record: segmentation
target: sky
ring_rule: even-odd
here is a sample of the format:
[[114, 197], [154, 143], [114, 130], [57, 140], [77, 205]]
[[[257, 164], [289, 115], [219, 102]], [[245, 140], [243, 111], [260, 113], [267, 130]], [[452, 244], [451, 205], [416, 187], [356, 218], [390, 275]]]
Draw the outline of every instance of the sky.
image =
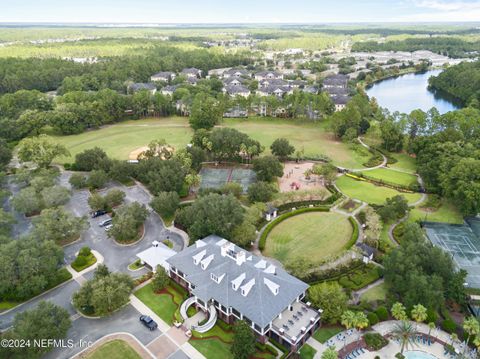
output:
[[325, 23], [392, 22], [453, 22], [480, 21], [480, 0], [334, 0], [164, 0], [0, 0], [0, 22], [106, 23], [275, 23]]

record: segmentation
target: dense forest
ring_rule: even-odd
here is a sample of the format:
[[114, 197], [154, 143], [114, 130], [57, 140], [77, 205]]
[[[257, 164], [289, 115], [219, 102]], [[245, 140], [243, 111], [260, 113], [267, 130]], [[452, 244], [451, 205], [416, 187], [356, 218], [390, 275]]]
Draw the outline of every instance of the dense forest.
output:
[[463, 101], [464, 104], [472, 103], [473, 106], [478, 107], [478, 103], [480, 102], [480, 61], [474, 62], [465, 62], [447, 69], [437, 76], [429, 78], [429, 85], [433, 88], [449, 94]]
[[450, 37], [430, 37], [426, 38], [410, 38], [399, 41], [388, 41], [384, 43], [379, 43], [375, 41], [357, 42], [352, 45], [352, 51], [365, 51], [369, 52], [380, 51], [406, 51], [410, 52], [423, 50], [427, 50], [453, 58], [476, 57], [480, 48], [480, 41], [470, 42], [458, 38]]
[[26, 59], [14, 58], [0, 59], [0, 93], [10, 93], [23, 89], [45, 91], [55, 90], [62, 85], [65, 79], [74, 88], [68, 90], [99, 90], [107, 88], [118, 90], [125, 90], [125, 81], [144, 82], [148, 81], [151, 75], [159, 71], [174, 71], [178, 72], [187, 67], [195, 67], [205, 71], [214, 68], [249, 64], [253, 60], [249, 52], [230, 54], [221, 54], [204, 49], [186, 50], [180, 49], [173, 46], [158, 45], [150, 49], [143, 51], [141, 56], [125, 56], [99, 59], [98, 63], [82, 64], [67, 60], [30, 58]]

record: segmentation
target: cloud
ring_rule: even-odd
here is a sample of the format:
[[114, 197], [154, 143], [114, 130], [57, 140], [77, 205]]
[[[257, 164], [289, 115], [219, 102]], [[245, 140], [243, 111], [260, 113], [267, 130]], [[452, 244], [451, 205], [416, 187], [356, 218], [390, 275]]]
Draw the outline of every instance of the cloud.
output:
[[437, 21], [441, 22], [445, 21], [449, 22], [454, 21], [462, 22], [463, 21], [478, 21], [480, 18], [480, 1], [454, 1], [432, 0], [409, 0], [410, 5], [415, 7], [419, 11], [393, 19], [399, 21], [419, 21], [432, 22]]

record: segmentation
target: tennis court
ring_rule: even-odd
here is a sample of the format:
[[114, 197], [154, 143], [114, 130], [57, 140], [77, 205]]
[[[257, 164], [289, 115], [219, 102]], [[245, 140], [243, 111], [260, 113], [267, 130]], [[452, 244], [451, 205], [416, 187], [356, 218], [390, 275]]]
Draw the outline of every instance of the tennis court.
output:
[[256, 175], [254, 171], [250, 169], [246, 168], [238, 167], [212, 167], [203, 167], [200, 171], [201, 180], [200, 184], [200, 188], [212, 188], [216, 189], [220, 188], [227, 183], [232, 182], [239, 183], [242, 187], [245, 194], [250, 184], [256, 181]]
[[468, 272], [467, 281], [470, 287], [480, 288], [480, 237], [478, 231], [480, 224], [480, 219], [467, 219], [465, 224], [461, 225], [442, 223], [424, 222], [423, 225], [429, 239], [434, 245], [442, 248], [451, 254], [454, 261], [460, 269], [464, 269]]

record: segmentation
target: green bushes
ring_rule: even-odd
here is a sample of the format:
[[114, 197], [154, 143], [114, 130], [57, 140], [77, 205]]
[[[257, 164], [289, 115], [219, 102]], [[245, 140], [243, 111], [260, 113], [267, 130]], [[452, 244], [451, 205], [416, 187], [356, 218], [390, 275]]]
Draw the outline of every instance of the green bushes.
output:
[[330, 208], [328, 207], [313, 207], [309, 208], [303, 208], [290, 212], [283, 214], [273, 221], [268, 225], [267, 225], [262, 234], [259, 241], [259, 248], [261, 251], [265, 249], [266, 241], [267, 238], [272, 229], [278, 224], [286, 219], [303, 213], [312, 212], [328, 212]]
[[443, 321], [441, 325], [442, 329], [449, 333], [451, 333], [455, 332], [456, 328], [456, 324], [455, 323], [452, 319], [448, 318]]
[[384, 321], [388, 319], [388, 310], [383, 306], [381, 306], [377, 308], [375, 312], [377, 316], [380, 321]]
[[373, 265], [366, 265], [358, 269], [343, 275], [338, 278], [338, 283], [346, 289], [353, 290], [358, 290], [379, 279], [380, 275], [379, 271], [377, 267]]
[[379, 319], [375, 312], [371, 312], [367, 314], [367, 316], [370, 326], [372, 326], [378, 323], [379, 321]]
[[378, 333], [371, 332], [365, 334], [364, 337], [365, 342], [369, 350], [373, 351], [377, 351], [382, 348], [386, 346], [388, 344], [388, 340]]
[[348, 219], [351, 224], [353, 229], [352, 233], [351, 238], [347, 243], [344, 248], [347, 250], [351, 248], [356, 242], [358, 238], [359, 234], [359, 231], [358, 224], [353, 217], [349, 216]]
[[277, 352], [272, 346], [258, 342], [256, 342], [255, 345], [256, 349], [261, 352], [267, 352], [275, 356], [276, 358]]
[[80, 272], [85, 269], [96, 263], [97, 260], [95, 256], [91, 253], [91, 249], [88, 247], [85, 247], [81, 248], [77, 257], [71, 264], [71, 267], [78, 272]]

